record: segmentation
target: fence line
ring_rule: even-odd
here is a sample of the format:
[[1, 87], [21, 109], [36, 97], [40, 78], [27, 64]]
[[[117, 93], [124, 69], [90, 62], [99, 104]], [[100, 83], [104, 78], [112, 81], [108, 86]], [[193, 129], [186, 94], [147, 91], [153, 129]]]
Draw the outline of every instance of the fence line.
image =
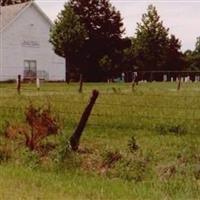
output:
[[[141, 118], [148, 119], [165, 119], [172, 120], [170, 119], [177, 120], [189, 120], [200, 121], [200, 116], [197, 118], [191, 118], [185, 117], [187, 118], [181, 117], [170, 117], [158, 115], [158, 116], [151, 115], [137, 114], [123, 113], [123, 116], [122, 114], [98, 113], [91, 113], [91, 116], [100, 117], [107, 117], [109, 118], [114, 117], [118, 118], [129, 117], [138, 118], [143, 119]], [[24, 113], [26, 108], [10, 106], [0, 106], [0, 109], [4, 109], [16, 111], [16, 110], [20, 111]], [[60, 114], [65, 114], [66, 116], [69, 115], [74, 115], [81, 116], [82, 113], [80, 112], [75, 112], [67, 111], [55, 110]]]
[[[130, 88], [130, 93], [101, 92], [100, 94], [105, 97], [109, 97], [109, 95], [116, 95], [123, 98], [123, 95], [131, 95], [131, 100], [134, 101], [134, 98], [167, 98], [174, 98], [173, 101], [177, 101], [180, 97], [185, 105], [157, 105], [156, 102], [146, 103], [133, 103], [127, 102], [116, 103], [111, 101], [107, 103], [97, 100], [94, 110], [91, 114], [91, 118], [89, 121], [88, 126], [100, 127], [127, 128], [131, 128], [131, 126], [127, 126], [122, 123], [127, 123], [120, 120], [126, 120], [129, 122], [136, 119], [143, 120], [159, 120], [157, 121], [168, 120], [173, 121], [173, 120], [189, 122], [200, 122], [200, 105], [198, 106], [190, 105], [186, 104], [187, 100], [192, 99], [192, 102], [199, 99], [200, 104], [200, 95], [192, 95], [188, 94], [184, 95], [178, 92], [173, 95], [171, 94], [143, 94], [135, 92], [131, 92], [131, 85]], [[42, 92], [64, 93], [63, 98], [56, 99], [57, 97], [52, 98], [47, 95], [35, 98], [36, 97], [19, 95], [17, 99], [19, 106], [1, 105], [0, 101], [0, 109], [9, 111], [8, 115], [17, 112], [24, 113], [27, 106], [24, 104], [28, 104], [28, 100], [33, 103], [43, 101], [43, 103], [49, 103], [55, 110], [58, 115], [64, 115], [66, 116], [61, 116], [66, 118], [76, 116], [76, 120], [82, 115], [81, 111], [74, 112], [64, 108], [61, 110], [55, 107], [54, 108], [54, 103], [60, 103], [62, 106], [67, 105], [73, 105], [75, 110], [76, 108], [74, 105], [77, 105], [85, 107], [88, 101], [82, 100], [77, 100], [73, 101], [68, 99], [64, 99], [68, 91], [64, 90], [65, 91], [53, 89], [46, 90], [43, 88], [39, 91], [33, 88], [22, 87], [21, 94], [23, 94], [23, 91], [30, 91], [39, 94]], [[167, 112], [165, 110], [173, 111], [177, 111], [177, 116], [167, 116]], [[0, 95], [0, 100], [4, 100], [9, 99], [9, 101], [12, 101], [11, 97], [5, 97]], [[102, 124], [93, 123], [92, 121], [96, 119], [97, 117]], [[96, 111], [102, 107], [106, 108], [106, 112]], [[15, 90], [17, 94], [16, 88], [5, 87], [5, 90]], [[77, 92], [72, 94], [76, 94], [76, 97], [81, 97], [78, 93], [78, 89]], [[134, 108], [138, 108], [139, 112], [137, 113], [134, 112]], [[151, 110], [156, 112], [157, 109], [160, 113], [151, 113]], [[179, 112], [183, 111], [183, 117], [181, 117]], [[114, 119], [115, 125], [110, 123]], [[188, 116], [186, 111], [191, 111]], [[82, 107], [79, 107], [79, 110], [82, 110]], [[142, 110], [144, 109], [148, 112]], [[118, 124], [116, 124], [117, 120]]]
[[[192, 98], [200, 98], [200, 95], [189, 95], [191, 94], [184, 95], [177, 93], [179, 92], [172, 94], [151, 94], [145, 93], [147, 94], [142, 94], [135, 92], [131, 92], [131, 86], [130, 88], [129, 87], [130, 91], [129, 93], [118, 92], [120, 93], [111, 92], [113, 91], [111, 89], [110, 92], [101, 92], [101, 95], [111, 95], [124, 96], [128, 96], [132, 95], [132, 97], [165, 97], [163, 98], [167, 97], [172, 98], [170, 97], [179, 98], [187, 98], [185, 97]], [[21, 91], [24, 92], [22, 91], [27, 91], [34, 92], [38, 94], [44, 92], [51, 92], [60, 93], [64, 95], [64, 93], [69, 94], [75, 94], [75, 91], [59, 90], [46, 90], [42, 88], [40, 89], [42, 90], [38, 91], [35, 86], [35, 89], [27, 88], [23, 88], [22, 86]], [[15, 87], [11, 88], [7, 87], [4, 88], [7, 90], [13, 90], [17, 91], [17, 88]], [[0, 89], [5, 89], [2, 87], [0, 87]], [[90, 92], [90, 90], [87, 91]], [[3, 92], [2, 90], [1, 92]], [[163, 92], [165, 92], [164, 90]], [[0, 97], [1, 99], [1, 95]], [[4, 96], [3, 98], [5, 98]], [[78, 95], [78, 92], [77, 93]], [[84, 95], [84, 92], [83, 93]]]
[[[174, 106], [172, 105], [168, 106], [164, 106], [153, 104], [154, 105], [144, 104], [130, 104], [125, 102], [119, 103], [109, 103], [97, 102], [96, 105], [101, 106], [112, 107], [129, 108], [135, 108], [135, 107], [151, 109], [168, 109], [185, 110], [200, 110], [200, 105], [199, 107], [195, 107], [191, 106], [190, 107], [180, 106]], [[38, 102], [39, 101], [45, 101], [51, 105], [53, 105], [53, 103], [73, 104], [77, 104], [85, 106], [88, 102], [89, 101], [73, 101], [66, 99], [67, 100], [55, 99], [51, 99], [48, 97], [44, 98], [40, 99], [34, 99], [34, 101]], [[22, 100], [22, 98], [18, 99], [22, 101], [25, 100], [30, 101], [30, 103], [33, 102], [33, 99], [30, 98], [32, 97], [24, 97], [24, 95]], [[9, 99], [10, 101], [10, 97], [1, 97], [0, 95], [0, 99]], [[9, 106], [6, 106], [6, 108], [9, 108]], [[185, 97], [189, 97], [187, 96], [182, 96]], [[0, 106], [1, 109], [3, 107], [1, 106]], [[144, 97], [146, 97], [145, 95]]]

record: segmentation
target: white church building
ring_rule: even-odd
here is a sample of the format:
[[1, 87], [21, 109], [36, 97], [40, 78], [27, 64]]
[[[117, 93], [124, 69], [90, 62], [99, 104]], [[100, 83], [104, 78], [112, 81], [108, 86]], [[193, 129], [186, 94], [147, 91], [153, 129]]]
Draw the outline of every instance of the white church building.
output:
[[49, 41], [49, 33], [52, 22], [38, 6], [35, 2], [24, 3], [15, 5], [5, 6], [0, 8], [0, 81], [3, 81], [16, 79], [17, 75], [21, 75], [23, 79], [38, 78], [46, 80], [58, 81], [64, 80], [65, 74], [65, 62], [63, 58], [58, 56], [54, 53], [53, 48]]

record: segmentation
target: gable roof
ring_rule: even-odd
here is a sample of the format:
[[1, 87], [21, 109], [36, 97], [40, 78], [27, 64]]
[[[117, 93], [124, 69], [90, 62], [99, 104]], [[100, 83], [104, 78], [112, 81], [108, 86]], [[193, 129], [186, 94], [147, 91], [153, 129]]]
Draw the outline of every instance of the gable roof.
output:
[[20, 16], [23, 12], [25, 10], [32, 5], [36, 8], [39, 13], [48, 21], [48, 23], [52, 24], [51, 20], [49, 19], [45, 13], [41, 10], [37, 4], [32, 1], [24, 3], [22, 3], [13, 5], [5, 6], [1, 7], [0, 10], [0, 31], [2, 31]]

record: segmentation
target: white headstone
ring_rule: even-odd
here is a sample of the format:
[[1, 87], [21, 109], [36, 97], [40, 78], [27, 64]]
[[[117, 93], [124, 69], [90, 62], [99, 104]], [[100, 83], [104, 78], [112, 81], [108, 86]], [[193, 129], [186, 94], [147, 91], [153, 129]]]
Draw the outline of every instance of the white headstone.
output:
[[167, 75], [165, 73], [163, 76], [163, 81], [166, 82], [167, 80]]
[[125, 75], [124, 71], [121, 75], [123, 83], [125, 80]]
[[36, 86], [39, 91], [40, 89], [40, 79], [38, 77], [36, 80]]

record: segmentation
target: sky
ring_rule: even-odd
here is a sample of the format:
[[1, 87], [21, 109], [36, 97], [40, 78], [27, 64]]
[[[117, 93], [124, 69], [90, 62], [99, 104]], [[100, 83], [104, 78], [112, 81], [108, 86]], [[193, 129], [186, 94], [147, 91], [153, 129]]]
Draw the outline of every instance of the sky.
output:
[[[121, 14], [123, 19], [125, 30], [126, 28], [125, 36], [134, 36], [137, 25], [137, 23], [141, 21], [142, 14], [146, 13], [148, 5], [151, 4], [155, 5], [162, 20], [163, 20], [164, 26], [170, 28], [169, 33], [174, 35], [180, 39], [182, 46], [183, 51], [189, 49], [193, 50], [195, 47], [196, 39], [200, 34], [200, 0], [153, 0], [155, 1], [149, 0], [111, 0], [111, 2]], [[54, 21], [57, 15], [62, 8], [66, 0], [36, 0], [37, 3], [51, 20]]]

